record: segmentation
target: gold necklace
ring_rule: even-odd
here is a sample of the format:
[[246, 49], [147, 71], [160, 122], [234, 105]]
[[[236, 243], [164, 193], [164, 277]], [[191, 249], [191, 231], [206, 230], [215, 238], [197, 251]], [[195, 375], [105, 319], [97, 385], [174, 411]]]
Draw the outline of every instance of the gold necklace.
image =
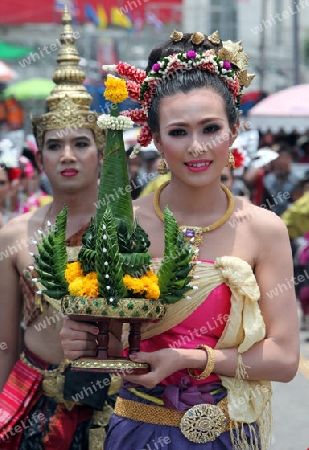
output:
[[[203, 242], [203, 234], [214, 230], [224, 224], [230, 217], [233, 211], [234, 207], [234, 198], [232, 194], [228, 188], [223, 184], [221, 184], [221, 188], [225, 193], [227, 197], [228, 201], [228, 207], [225, 213], [222, 217], [212, 224], [208, 226], [204, 227], [196, 227], [178, 226], [179, 232], [183, 232], [185, 235], [185, 241], [190, 243], [191, 246], [194, 251], [194, 255], [192, 260], [198, 260], [198, 254]], [[164, 215], [160, 208], [160, 197], [163, 190], [170, 183], [170, 179], [160, 186], [155, 193], [153, 199], [153, 204], [155, 212], [158, 218], [164, 223]]]

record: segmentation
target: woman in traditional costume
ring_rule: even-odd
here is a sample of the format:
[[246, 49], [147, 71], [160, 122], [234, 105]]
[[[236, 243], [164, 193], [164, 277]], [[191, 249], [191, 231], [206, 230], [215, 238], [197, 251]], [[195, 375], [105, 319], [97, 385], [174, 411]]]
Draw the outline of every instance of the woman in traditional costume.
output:
[[[233, 155], [230, 149], [238, 133], [238, 108], [243, 87], [248, 87], [253, 77], [246, 70], [248, 59], [239, 42], [221, 41], [217, 31], [209, 36], [199, 32], [188, 34], [174, 32], [168, 41], [157, 47], [151, 52], [146, 73], [121, 62], [116, 67], [118, 74], [128, 80], [127, 86], [132, 98], [140, 101], [142, 109], [124, 113], [143, 126], [139, 139], [140, 145], [145, 146], [153, 139], [162, 156], [161, 171], [166, 161], [171, 172], [171, 180], [161, 185], [155, 193], [135, 201], [136, 218], [149, 236], [154, 266], [161, 261], [164, 253], [164, 210], [166, 206], [172, 211], [179, 225], [179, 233], [183, 233], [194, 250], [191, 290], [179, 301], [168, 305], [162, 321], [142, 325], [140, 352], [129, 355], [133, 361], [148, 363], [151, 369], [147, 374], [125, 374], [104, 445], [105, 450], [251, 449], [269, 449], [271, 418], [271, 381], [289, 382], [296, 374], [299, 357], [299, 332], [294, 288], [285, 281], [292, 278], [293, 266], [287, 230], [279, 217], [232, 194], [220, 181], [221, 170], [227, 165], [233, 166]], [[67, 320], [61, 332], [65, 354], [70, 359], [95, 353], [95, 337], [91, 326]]]

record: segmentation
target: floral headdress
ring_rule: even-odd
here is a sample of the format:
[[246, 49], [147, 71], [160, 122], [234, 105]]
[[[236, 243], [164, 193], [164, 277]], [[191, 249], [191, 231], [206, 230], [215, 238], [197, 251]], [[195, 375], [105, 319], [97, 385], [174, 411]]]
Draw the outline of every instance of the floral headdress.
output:
[[[186, 71], [198, 69], [207, 71], [216, 74], [226, 85], [231, 93], [237, 109], [240, 105], [241, 96], [243, 87], [248, 87], [253, 79], [255, 75], [247, 73], [248, 57], [243, 51], [240, 40], [237, 44], [229, 40], [222, 42], [223, 47], [216, 51], [213, 49], [197, 52], [193, 50], [173, 54], [162, 58], [154, 64], [148, 74], [144, 71], [136, 68], [126, 63], [122, 62], [115, 66], [102, 66], [106, 70], [115, 70], [121, 76], [125, 78], [130, 98], [141, 104], [141, 109], [137, 109], [128, 111], [124, 111], [120, 114], [131, 118], [135, 124], [142, 125], [135, 154], [140, 146], [146, 147], [150, 144], [152, 137], [150, 129], [148, 125], [148, 112], [153, 100], [158, 85], [168, 77], [172, 73], [178, 70], [182, 70]], [[191, 40], [193, 44], [201, 43], [206, 37], [201, 33], [193, 33]], [[221, 42], [217, 31], [207, 38], [211, 43], [218, 44]], [[175, 42], [181, 41], [183, 34], [175, 31], [170, 38]]]

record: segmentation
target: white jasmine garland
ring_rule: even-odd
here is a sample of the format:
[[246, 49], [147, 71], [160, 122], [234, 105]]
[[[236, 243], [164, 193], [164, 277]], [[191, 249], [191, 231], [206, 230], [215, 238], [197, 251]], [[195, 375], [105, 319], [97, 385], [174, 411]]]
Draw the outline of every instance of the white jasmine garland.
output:
[[134, 122], [129, 117], [123, 116], [114, 117], [108, 114], [103, 114], [98, 117], [97, 124], [102, 129], [121, 130], [125, 131], [130, 129], [134, 127]]
[[114, 71], [115, 73], [116, 69], [116, 65], [103, 65], [102, 68], [104, 71]]
[[129, 157], [131, 159], [137, 158], [136, 157], [137, 155], [140, 151], [141, 147], [139, 143], [137, 143], [134, 147], [132, 152]]

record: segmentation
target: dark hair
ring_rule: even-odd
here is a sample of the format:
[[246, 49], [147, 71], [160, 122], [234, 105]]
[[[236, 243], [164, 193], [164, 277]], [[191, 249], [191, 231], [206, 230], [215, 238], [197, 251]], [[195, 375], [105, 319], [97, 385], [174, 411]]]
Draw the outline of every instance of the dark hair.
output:
[[27, 147], [24, 147], [22, 153], [22, 155], [26, 157], [31, 163], [33, 167], [33, 169], [37, 171], [39, 173], [41, 172], [35, 157], [35, 155], [32, 150]]
[[6, 165], [6, 164], [1, 162], [0, 164], [0, 168], [4, 170], [7, 174], [9, 173], [9, 169]]
[[[158, 85], [151, 105], [148, 114], [148, 123], [152, 132], [159, 132], [159, 111], [160, 101], [164, 98], [180, 92], [187, 93], [194, 89], [208, 88], [220, 95], [224, 102], [229, 125], [232, 126], [238, 121], [238, 112], [235, 103], [231, 94], [225, 83], [215, 74], [202, 70], [197, 69], [187, 71], [177, 70], [171, 73], [163, 82]], [[222, 44], [215, 45], [209, 41], [207, 36], [201, 44], [196, 45], [191, 42], [191, 38], [192, 34], [186, 33], [180, 41], [174, 42], [170, 39], [152, 50], [149, 56], [146, 71], [148, 73], [154, 64], [162, 58], [176, 53], [185, 52], [192, 50], [199, 52], [214, 49], [217, 51], [222, 48]]]

